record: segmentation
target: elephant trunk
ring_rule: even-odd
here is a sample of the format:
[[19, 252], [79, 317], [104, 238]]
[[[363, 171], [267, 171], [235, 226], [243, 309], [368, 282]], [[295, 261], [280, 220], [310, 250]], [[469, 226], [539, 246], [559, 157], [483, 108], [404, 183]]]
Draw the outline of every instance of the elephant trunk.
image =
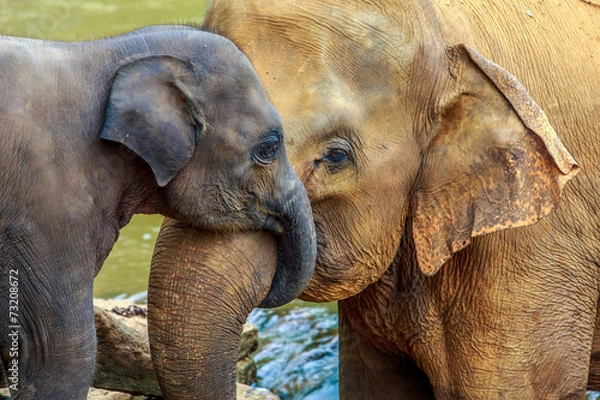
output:
[[[267, 295], [275, 273], [276, 260], [275, 241], [272, 235], [260, 231], [226, 235], [195, 230], [180, 222], [166, 219], [157, 242], [152, 264], [148, 297], [149, 317], [149, 332], [152, 355], [157, 377], [165, 399], [235, 399], [235, 368], [240, 334], [247, 315]], [[259, 243], [261, 251], [256, 251]]]
[[148, 297], [149, 318], [148, 323], [151, 351], [157, 378], [166, 399], [235, 399], [235, 370], [240, 333], [249, 313], [257, 306], [272, 307], [284, 304], [299, 296], [309, 283], [314, 269], [316, 257], [316, 237], [308, 195], [288, 162], [279, 175], [285, 178], [278, 181], [273, 193], [266, 195], [267, 200], [256, 198], [267, 217], [260, 221], [264, 230], [235, 233], [215, 233], [196, 229], [176, 220], [165, 220], [156, 243], [150, 274]]
[[[277, 270], [270, 289], [267, 295], [258, 306], [265, 308], [276, 307], [285, 304], [298, 297], [308, 285], [313, 274], [317, 255], [316, 234], [309, 200], [302, 184], [291, 167], [289, 165], [288, 176], [295, 178], [281, 181], [285, 187], [281, 188], [280, 193], [285, 193], [283, 200], [272, 206], [275, 216], [268, 220], [265, 228], [273, 230], [277, 239]], [[270, 227], [269, 225], [279, 226], [280, 229]]]

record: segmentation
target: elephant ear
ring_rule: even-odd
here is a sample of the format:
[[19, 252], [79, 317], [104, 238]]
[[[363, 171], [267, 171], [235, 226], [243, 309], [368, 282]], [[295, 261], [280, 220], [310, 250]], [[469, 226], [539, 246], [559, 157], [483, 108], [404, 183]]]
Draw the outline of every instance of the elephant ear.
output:
[[168, 56], [152, 56], [136, 60], [120, 68], [116, 73], [109, 96], [101, 138], [107, 140], [121, 143], [138, 155], [151, 167], [158, 185], [165, 186], [189, 161], [195, 149], [198, 135], [204, 128], [205, 124], [200, 112], [190, 95], [189, 86], [184, 81], [193, 81], [194, 71], [190, 63]]
[[562, 144], [543, 111], [531, 98], [514, 76], [462, 43], [448, 49], [452, 78], [451, 93], [444, 104], [440, 105], [436, 132], [427, 149], [415, 187], [412, 219], [413, 237], [420, 269], [427, 275], [433, 275], [455, 253], [467, 246], [472, 238], [504, 229], [534, 224], [549, 213], [558, 203], [563, 186], [578, 170], [577, 164]]

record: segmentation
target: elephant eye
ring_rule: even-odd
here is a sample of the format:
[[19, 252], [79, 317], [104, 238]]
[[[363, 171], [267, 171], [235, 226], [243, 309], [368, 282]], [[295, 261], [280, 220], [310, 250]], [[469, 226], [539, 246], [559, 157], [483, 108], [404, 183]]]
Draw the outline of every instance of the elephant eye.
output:
[[349, 159], [349, 155], [347, 151], [343, 149], [330, 149], [326, 155], [322, 159], [323, 161], [334, 164], [339, 164], [348, 160]]
[[358, 132], [352, 129], [347, 129], [341, 128], [331, 132], [327, 141], [323, 146], [320, 157], [315, 162], [316, 166], [323, 165], [330, 174], [334, 174], [352, 167], [358, 172], [357, 156], [361, 155], [360, 149], [361, 147]]
[[278, 153], [280, 142], [280, 135], [276, 132], [272, 132], [264, 138], [261, 143], [259, 143], [255, 149], [253, 154], [253, 158], [258, 162], [265, 165], [272, 163], [276, 158]]
[[338, 145], [338, 146], [327, 149], [324, 155], [317, 163], [323, 163], [327, 168], [327, 169], [331, 175], [351, 165], [352, 157], [350, 150]]

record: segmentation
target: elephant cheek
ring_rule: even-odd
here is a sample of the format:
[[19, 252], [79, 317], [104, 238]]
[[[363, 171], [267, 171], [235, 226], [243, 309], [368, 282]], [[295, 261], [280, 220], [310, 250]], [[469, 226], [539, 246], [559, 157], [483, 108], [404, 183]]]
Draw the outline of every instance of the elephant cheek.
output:
[[379, 276], [371, 276], [367, 274], [369, 270], [361, 264], [348, 267], [339, 265], [339, 264], [334, 267], [317, 264], [313, 277], [307, 288], [299, 298], [306, 301], [317, 302], [329, 302], [342, 300], [353, 296], [361, 292], [368, 286], [377, 280]]
[[[392, 264], [399, 250], [398, 244], [401, 237], [398, 231], [380, 229], [389, 236], [388, 240], [383, 236], [369, 237], [367, 241], [362, 238], [338, 235], [337, 237], [342, 237], [346, 240], [326, 241], [321, 237], [316, 266], [313, 276], [308, 286], [299, 298], [306, 301], [319, 302], [339, 301], [356, 295], [381, 278]], [[366, 246], [360, 248], [349, 246], [348, 243], [361, 243], [361, 241], [366, 242]], [[369, 251], [374, 248], [379, 251]]]
[[320, 283], [314, 284], [311, 282], [307, 288], [299, 297], [301, 300], [319, 303], [324, 302], [329, 302], [341, 300], [347, 296], [340, 296], [339, 291], [332, 291], [331, 287], [325, 286]]

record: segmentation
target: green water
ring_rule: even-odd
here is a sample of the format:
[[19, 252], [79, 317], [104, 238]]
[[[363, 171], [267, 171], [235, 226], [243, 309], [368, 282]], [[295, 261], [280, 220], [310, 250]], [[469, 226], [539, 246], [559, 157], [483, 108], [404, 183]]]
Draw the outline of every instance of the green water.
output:
[[[152, 24], [168, 23], [201, 22], [207, 6], [208, 0], [105, 0], [89, 1], [67, 0], [0, 0], [0, 34], [69, 41], [86, 40], [114, 35]], [[161, 216], [136, 215], [130, 224], [123, 229], [119, 239], [95, 282], [95, 296], [106, 298], [122, 295], [129, 296], [147, 290], [148, 270], [154, 244], [162, 218]]]
[[147, 291], [149, 267], [154, 245], [163, 217], [158, 215], [136, 215], [128, 225], [121, 230], [120, 237], [114, 247], [100, 272], [95, 280], [94, 291], [95, 297], [105, 298], [128, 297], [142, 292]]
[[61, 40], [83, 40], [97, 38], [120, 33], [147, 25], [161, 23], [178, 23], [190, 21], [201, 22], [207, 6], [208, 0], [101, 0], [91, 1], [69, 0], [0, 0], [0, 33], [7, 35], [23, 36]]

